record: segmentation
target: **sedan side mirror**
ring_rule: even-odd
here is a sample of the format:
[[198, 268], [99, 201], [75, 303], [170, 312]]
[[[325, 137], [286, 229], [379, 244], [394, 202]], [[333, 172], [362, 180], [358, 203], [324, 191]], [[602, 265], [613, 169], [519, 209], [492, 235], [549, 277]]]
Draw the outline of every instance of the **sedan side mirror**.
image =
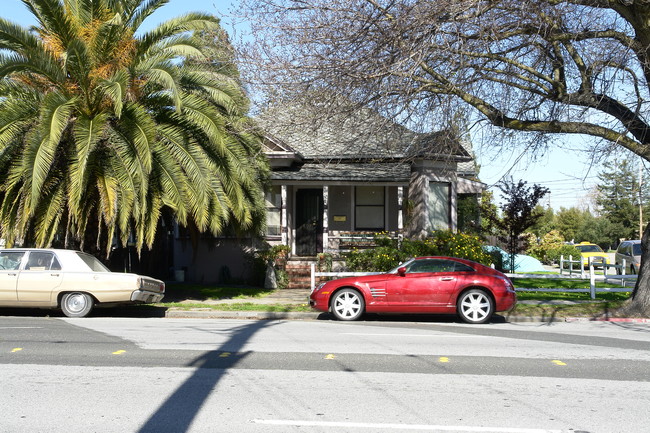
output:
[[397, 270], [397, 274], [402, 277], [405, 276], [406, 272], [406, 267], [399, 267]]

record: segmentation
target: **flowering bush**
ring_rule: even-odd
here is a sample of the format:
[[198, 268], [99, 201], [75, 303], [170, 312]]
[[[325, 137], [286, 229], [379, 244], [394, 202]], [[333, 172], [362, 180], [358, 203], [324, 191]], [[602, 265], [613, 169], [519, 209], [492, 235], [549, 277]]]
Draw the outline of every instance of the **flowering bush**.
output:
[[492, 261], [491, 256], [483, 250], [483, 244], [477, 236], [460, 233], [454, 233], [450, 231], [438, 231], [428, 238], [421, 240], [404, 239], [400, 249], [393, 240], [379, 234], [375, 238], [376, 248], [363, 250], [354, 250], [346, 255], [346, 263], [349, 270], [360, 272], [368, 272], [387, 271], [412, 257], [425, 256], [448, 256], [469, 259], [483, 264], [490, 265]]
[[571, 245], [567, 245], [564, 241], [564, 239], [557, 230], [552, 230], [541, 238], [539, 243], [530, 242], [527, 253], [546, 264], [558, 263], [562, 254], [567, 258], [571, 255], [574, 259], [580, 256], [580, 251]]

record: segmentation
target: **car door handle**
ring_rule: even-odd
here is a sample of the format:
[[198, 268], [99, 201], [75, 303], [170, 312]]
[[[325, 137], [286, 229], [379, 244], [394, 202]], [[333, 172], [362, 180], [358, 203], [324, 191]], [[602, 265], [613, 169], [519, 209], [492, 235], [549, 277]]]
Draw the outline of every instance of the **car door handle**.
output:
[[18, 274], [16, 273], [10, 273], [7, 275], [11, 276], [15, 276]]
[[454, 280], [454, 277], [441, 277], [440, 280], [443, 281], [450, 281]]
[[56, 277], [57, 277], [61, 274], [57, 273], [51, 273], [51, 276]]

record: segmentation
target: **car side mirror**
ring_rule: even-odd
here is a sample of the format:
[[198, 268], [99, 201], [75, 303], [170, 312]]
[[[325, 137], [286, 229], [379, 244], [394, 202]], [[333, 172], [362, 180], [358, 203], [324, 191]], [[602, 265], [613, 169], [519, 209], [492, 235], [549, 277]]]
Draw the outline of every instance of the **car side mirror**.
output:
[[402, 277], [405, 276], [406, 272], [406, 267], [399, 267], [397, 270], [397, 274]]

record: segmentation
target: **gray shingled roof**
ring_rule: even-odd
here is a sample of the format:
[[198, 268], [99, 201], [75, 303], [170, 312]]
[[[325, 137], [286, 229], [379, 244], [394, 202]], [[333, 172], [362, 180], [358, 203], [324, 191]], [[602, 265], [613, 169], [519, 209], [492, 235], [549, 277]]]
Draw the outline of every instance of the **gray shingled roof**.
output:
[[258, 120], [263, 129], [270, 135], [280, 140], [293, 149], [307, 160], [328, 161], [357, 160], [401, 160], [419, 158], [440, 160], [471, 161], [471, 156], [455, 137], [444, 131], [428, 134], [416, 133], [387, 119], [370, 109], [360, 108], [353, 110], [343, 110], [324, 119], [319, 110], [323, 108], [316, 103], [307, 106], [303, 105], [290, 108], [285, 105], [267, 110]]

